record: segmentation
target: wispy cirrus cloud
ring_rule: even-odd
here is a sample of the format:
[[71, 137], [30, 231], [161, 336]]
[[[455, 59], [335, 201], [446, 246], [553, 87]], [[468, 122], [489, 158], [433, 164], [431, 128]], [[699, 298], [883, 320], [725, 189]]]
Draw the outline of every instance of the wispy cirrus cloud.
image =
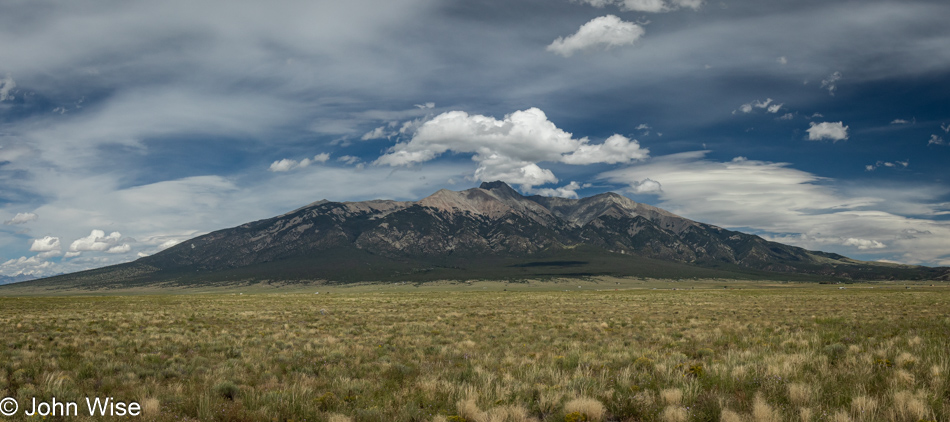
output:
[[948, 258], [946, 238], [950, 238], [950, 222], [932, 220], [932, 216], [950, 213], [950, 205], [932, 200], [950, 192], [946, 187], [928, 186], [913, 187], [905, 186], [888, 189], [855, 188], [834, 180], [792, 168], [790, 164], [751, 160], [741, 157], [722, 162], [706, 158], [707, 150], [655, 157], [648, 163], [605, 172], [600, 176], [610, 182], [628, 185], [630, 193], [642, 194], [640, 187], [647, 180], [662, 185], [662, 189], [653, 192], [659, 199], [660, 206], [685, 217], [730, 228], [749, 229], [770, 239], [811, 249], [861, 252], [909, 263], [939, 264]]
[[843, 78], [841, 72], [836, 71], [830, 75], [827, 79], [823, 79], [821, 82], [821, 88], [828, 91], [829, 95], [834, 96], [837, 89], [837, 83]]
[[878, 161], [874, 164], [870, 164], [865, 166], [866, 171], [873, 171], [879, 168], [906, 169], [909, 165], [909, 159], [904, 161]]
[[588, 4], [592, 6], [600, 8], [609, 5], [616, 5], [620, 10], [637, 12], [658, 13], [668, 12], [683, 8], [689, 8], [695, 10], [699, 9], [703, 5], [703, 0], [575, 0], [575, 1]]
[[[750, 113], [756, 108], [761, 109], [765, 109], [769, 113], [774, 114], [779, 112], [785, 104], [778, 103], [774, 103], [774, 100], [771, 98], [767, 98], [766, 100], [762, 101], [757, 100], [741, 105], [737, 111], [744, 113]], [[732, 112], [735, 114], [736, 110]]]
[[16, 86], [15, 82], [10, 74], [8, 74], [0, 79], [0, 101], [12, 100], [16, 98], [10, 93]]
[[9, 225], [21, 225], [30, 222], [38, 220], [38, 215], [34, 213], [27, 212], [25, 213], [17, 213], [14, 217], [9, 220], [4, 221], [4, 224]]

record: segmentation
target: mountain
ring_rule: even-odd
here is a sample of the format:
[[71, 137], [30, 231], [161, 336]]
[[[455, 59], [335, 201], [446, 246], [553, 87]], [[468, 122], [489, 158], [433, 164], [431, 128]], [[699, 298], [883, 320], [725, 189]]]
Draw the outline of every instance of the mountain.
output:
[[32, 280], [36, 278], [35, 276], [29, 275], [6, 276], [0, 275], [0, 285], [16, 283], [24, 281]]
[[153, 284], [191, 285], [262, 281], [371, 281], [498, 278], [607, 275], [674, 278], [689, 277], [801, 280], [840, 279], [925, 279], [946, 278], [950, 269], [908, 266], [857, 261], [837, 254], [807, 250], [765, 240], [759, 237], [693, 221], [614, 193], [605, 193], [581, 199], [523, 196], [501, 181], [462, 191], [441, 190], [417, 202], [378, 200], [359, 202], [319, 201], [285, 214], [200, 236], [148, 257], [133, 262], [31, 282], [51, 286], [68, 285], [104, 288]]

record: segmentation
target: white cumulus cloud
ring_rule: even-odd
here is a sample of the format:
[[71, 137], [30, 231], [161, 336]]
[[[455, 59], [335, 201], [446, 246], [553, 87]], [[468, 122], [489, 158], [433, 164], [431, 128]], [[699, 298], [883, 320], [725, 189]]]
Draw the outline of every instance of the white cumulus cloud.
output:
[[662, 192], [662, 187], [660, 183], [656, 181], [649, 178], [647, 178], [640, 181], [631, 181], [629, 191], [638, 194], [657, 194]]
[[547, 50], [568, 58], [578, 51], [596, 48], [610, 48], [634, 44], [646, 32], [641, 26], [631, 22], [625, 22], [613, 14], [595, 18], [581, 26], [577, 32], [571, 36], [558, 38], [548, 45]]
[[602, 144], [591, 145], [588, 138], [574, 139], [572, 134], [564, 131], [550, 121], [542, 110], [534, 108], [508, 114], [501, 120], [481, 115], [471, 115], [462, 111], [452, 111], [441, 114], [423, 124], [409, 142], [397, 144], [374, 163], [378, 165], [403, 166], [429, 161], [449, 151], [474, 154], [472, 159], [479, 164], [474, 176], [482, 181], [501, 180], [520, 185], [527, 191], [533, 186], [558, 182], [552, 171], [537, 166], [539, 162], [561, 162], [570, 164], [620, 163], [642, 160], [649, 156], [649, 149], [641, 148], [637, 140], [631, 140], [621, 135], [613, 135]]
[[833, 141], [846, 140], [849, 138], [848, 132], [849, 126], [845, 126], [842, 122], [825, 122], [819, 123], [811, 122], [808, 131], [808, 140], [815, 141], [828, 139]]
[[606, 139], [603, 144], [582, 144], [572, 153], [562, 157], [561, 161], [568, 164], [574, 164], [578, 165], [600, 163], [616, 164], [642, 160], [648, 157], [648, 150], [641, 148], [639, 144], [636, 140], [631, 140], [623, 135], [615, 134]]
[[21, 257], [17, 259], [12, 259], [0, 264], [0, 275], [12, 276], [27, 275], [41, 275], [49, 273], [54, 264], [37, 256], [31, 257]]
[[105, 251], [113, 247], [121, 238], [121, 234], [118, 232], [113, 232], [106, 236], [104, 231], [100, 230], [92, 230], [89, 236], [78, 239], [71, 243], [69, 250], [71, 252], [94, 251]]
[[874, 240], [863, 239], [857, 238], [849, 238], [844, 241], [843, 245], [848, 246], [855, 246], [860, 250], [877, 249], [881, 249], [886, 248], [886, 245], [878, 241]]
[[509, 183], [521, 185], [523, 190], [530, 190], [532, 186], [554, 183], [558, 181], [552, 171], [542, 168], [535, 163], [493, 153], [489, 154], [478, 158], [479, 165], [474, 174], [476, 179], [486, 181], [502, 180]]
[[40, 259], [47, 259], [58, 256], [62, 255], [62, 252], [59, 250], [50, 250], [52, 251], [48, 251], [37, 254], [36, 257]]
[[119, 245], [111, 247], [105, 251], [106, 253], [115, 254], [120, 254], [127, 253], [131, 251], [131, 245], [127, 244], [121, 244], [123, 245]]
[[580, 184], [576, 181], [572, 181], [567, 185], [556, 188], [550, 188], [536, 189], [531, 192], [532, 193], [543, 196], [570, 198], [578, 198], [577, 190], [592, 186], [589, 184]]
[[307, 167], [313, 163], [322, 163], [327, 161], [331, 155], [327, 153], [316, 154], [313, 158], [305, 158], [299, 161], [291, 159], [283, 159], [275, 161], [271, 164], [268, 170], [272, 172], [285, 172], [296, 169]]
[[47, 252], [60, 249], [60, 239], [57, 237], [46, 236], [41, 239], [34, 239], [30, 248], [30, 251], [37, 252]]
[[6, 220], [3, 224], [10, 225], [15, 225], [24, 224], [28, 222], [34, 221], [38, 219], [38, 215], [34, 213], [18, 213], [10, 220]]
[[296, 160], [288, 159], [282, 159], [272, 163], [268, 170], [274, 172], [285, 172], [290, 170], [294, 168], [299, 164]]
[[941, 137], [935, 134], [932, 134], [930, 139], [928, 142], [928, 146], [931, 145], [944, 145], [946, 144], [945, 140]]

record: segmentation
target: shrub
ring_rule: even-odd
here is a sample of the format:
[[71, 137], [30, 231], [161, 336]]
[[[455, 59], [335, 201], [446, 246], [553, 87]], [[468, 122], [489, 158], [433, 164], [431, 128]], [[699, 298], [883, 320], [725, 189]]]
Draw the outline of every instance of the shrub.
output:
[[689, 366], [686, 370], [686, 375], [695, 378], [701, 377], [705, 374], [705, 370], [702, 364], [698, 363]]
[[835, 343], [824, 347], [823, 352], [828, 356], [830, 364], [835, 364], [843, 357], [844, 357], [848, 349], [844, 344], [839, 343]]
[[587, 422], [591, 420], [587, 416], [579, 412], [572, 412], [565, 415], [564, 422]]
[[653, 360], [643, 356], [637, 358], [634, 362], [634, 366], [641, 369], [648, 369], [653, 368], [654, 364]]
[[320, 396], [315, 399], [317, 406], [320, 410], [325, 411], [333, 410], [338, 405], [339, 401], [338, 397], [334, 393], [330, 392], [327, 392]]
[[238, 396], [240, 392], [240, 388], [232, 382], [227, 381], [216, 384], [213, 389], [213, 392], [219, 396], [228, 400], [234, 400]]

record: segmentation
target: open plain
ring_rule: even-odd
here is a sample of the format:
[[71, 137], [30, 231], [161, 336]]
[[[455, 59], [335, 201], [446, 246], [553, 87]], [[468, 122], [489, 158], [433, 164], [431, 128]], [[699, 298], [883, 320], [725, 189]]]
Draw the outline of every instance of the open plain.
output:
[[109, 397], [143, 406], [142, 420], [353, 421], [880, 421], [950, 421], [950, 287], [942, 285], [886, 283], [859, 285], [611, 280], [594, 281], [446, 283], [342, 286], [240, 287], [206, 293], [0, 297], [0, 396], [17, 398], [21, 411], [32, 399], [82, 402], [87, 397]]

